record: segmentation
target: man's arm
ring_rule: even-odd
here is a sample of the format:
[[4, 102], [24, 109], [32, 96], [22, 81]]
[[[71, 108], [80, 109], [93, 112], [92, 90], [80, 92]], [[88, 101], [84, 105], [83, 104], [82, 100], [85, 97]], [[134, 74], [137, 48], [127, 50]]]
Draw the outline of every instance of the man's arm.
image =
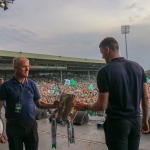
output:
[[[3, 133], [0, 139], [0, 143], [6, 143], [7, 141], [7, 137], [5, 133]], [[0, 119], [2, 117], [1, 112], [1, 110], [3, 106], [3, 102], [4, 101], [0, 100]]]
[[54, 103], [49, 103], [45, 102], [40, 99], [40, 100], [35, 101], [36, 107], [42, 109], [46, 109], [55, 108], [59, 106], [59, 101], [54, 101]]
[[107, 93], [98, 93], [98, 98], [96, 102], [91, 105], [86, 103], [82, 103], [77, 101], [75, 105], [75, 108], [78, 110], [82, 110], [80, 111], [85, 110], [99, 111], [103, 111], [107, 108], [108, 104], [109, 92], [105, 92]]
[[106, 93], [98, 93], [98, 98], [96, 102], [91, 105], [87, 105], [87, 109], [89, 110], [96, 111], [105, 111], [106, 107], [107, 109], [108, 103], [108, 99], [109, 93], [108, 92]]
[[149, 131], [149, 125], [148, 121], [149, 117], [149, 106], [148, 108], [149, 100], [148, 87], [147, 83], [144, 83], [143, 87], [143, 91], [144, 97], [143, 97], [141, 105], [143, 106], [141, 106], [142, 108], [142, 127], [141, 131], [144, 133], [148, 133]]
[[0, 118], [1, 116], [1, 110], [3, 106], [3, 101], [0, 100]]

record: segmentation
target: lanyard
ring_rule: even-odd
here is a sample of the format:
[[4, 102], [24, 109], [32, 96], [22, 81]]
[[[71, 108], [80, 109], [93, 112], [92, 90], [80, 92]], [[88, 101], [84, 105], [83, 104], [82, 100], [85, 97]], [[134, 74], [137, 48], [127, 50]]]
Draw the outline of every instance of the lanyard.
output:
[[21, 102], [21, 96], [24, 89], [24, 88], [23, 84], [22, 86], [20, 82], [19, 87], [18, 89], [16, 85], [15, 86], [15, 90], [16, 88], [17, 95], [19, 99], [19, 102]]
[[24, 89], [25, 89], [25, 84], [27, 83], [23, 84], [19, 83], [19, 89], [18, 86], [18, 80], [17, 82], [14, 78], [13, 80], [13, 84], [15, 89], [17, 93], [18, 98], [18, 102], [21, 102], [21, 96]]

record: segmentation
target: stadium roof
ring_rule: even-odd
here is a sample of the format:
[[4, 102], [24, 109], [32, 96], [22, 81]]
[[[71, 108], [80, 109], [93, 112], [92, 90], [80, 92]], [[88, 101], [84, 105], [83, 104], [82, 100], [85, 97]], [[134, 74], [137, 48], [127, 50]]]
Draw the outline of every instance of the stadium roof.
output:
[[77, 58], [71, 57], [59, 56], [49, 55], [41, 54], [31, 53], [21, 52], [23, 51], [18, 52], [12, 51], [0, 50], [0, 58], [1, 56], [10, 57], [25, 56], [25, 57], [35, 59], [45, 60], [49, 60], [64, 61], [78, 62], [91, 63], [98, 63], [105, 64], [105, 61], [103, 60], [90, 59], [84, 58]]
[[13, 67], [12, 62], [13, 58], [20, 56], [23, 56], [29, 59], [30, 61], [30, 71], [40, 71], [59, 70], [73, 71], [96, 71], [100, 68], [105, 65], [105, 61], [103, 60], [99, 60], [83, 58], [78, 58], [59, 56], [49, 55], [32, 53], [28, 53], [20, 51], [21, 52], [10, 51], [0, 50], [0, 70], [3, 71], [8, 70], [13, 70]]

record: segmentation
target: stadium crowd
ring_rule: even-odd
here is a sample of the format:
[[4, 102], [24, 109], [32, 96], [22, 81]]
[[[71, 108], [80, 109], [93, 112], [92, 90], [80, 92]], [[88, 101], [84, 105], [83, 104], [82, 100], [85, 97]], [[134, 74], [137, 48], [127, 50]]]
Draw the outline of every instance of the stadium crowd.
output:
[[83, 81], [81, 77], [77, 77], [79, 78], [74, 78], [76, 85], [66, 84], [65, 83], [65, 79], [62, 84], [61, 84], [59, 79], [51, 78], [32, 78], [37, 84], [37, 86], [39, 90], [43, 101], [48, 102], [54, 102], [55, 100], [59, 100], [60, 96], [61, 93], [64, 92], [71, 93], [75, 95], [77, 99], [83, 102], [93, 103], [93, 102], [97, 100], [97, 89], [96, 82], [94, 80], [89, 82], [89, 80], [88, 82], [84, 76], [84, 80]]
[[[90, 80], [89, 82], [89, 77], [88, 75], [76, 74], [71, 74], [66, 77], [66, 79], [70, 79], [73, 78], [76, 84], [76, 86], [73, 86], [69, 84], [65, 84], [65, 78], [61, 84], [60, 78], [56, 73], [55, 77], [51, 76], [47, 77], [48, 76], [40, 77], [30, 77], [32, 80], [36, 82], [38, 88], [41, 95], [41, 97], [43, 101], [52, 103], [56, 100], [59, 100], [60, 98], [60, 94], [65, 91], [65, 92], [74, 94], [75, 95], [77, 100], [82, 101], [80, 102], [92, 103], [97, 100], [98, 92], [97, 93], [96, 77], [95, 75], [92, 75]], [[150, 96], [150, 82], [148, 82], [149, 94]], [[92, 85], [92, 89], [88, 87]], [[150, 101], [149, 103], [149, 109], [150, 107]], [[0, 79], [3, 80], [3, 78]]]

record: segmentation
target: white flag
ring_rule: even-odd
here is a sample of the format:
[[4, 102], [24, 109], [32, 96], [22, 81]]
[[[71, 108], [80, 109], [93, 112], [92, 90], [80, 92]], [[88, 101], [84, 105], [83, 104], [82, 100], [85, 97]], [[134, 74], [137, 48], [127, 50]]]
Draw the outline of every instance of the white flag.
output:
[[65, 79], [65, 84], [70, 85], [70, 80], [69, 79]]

